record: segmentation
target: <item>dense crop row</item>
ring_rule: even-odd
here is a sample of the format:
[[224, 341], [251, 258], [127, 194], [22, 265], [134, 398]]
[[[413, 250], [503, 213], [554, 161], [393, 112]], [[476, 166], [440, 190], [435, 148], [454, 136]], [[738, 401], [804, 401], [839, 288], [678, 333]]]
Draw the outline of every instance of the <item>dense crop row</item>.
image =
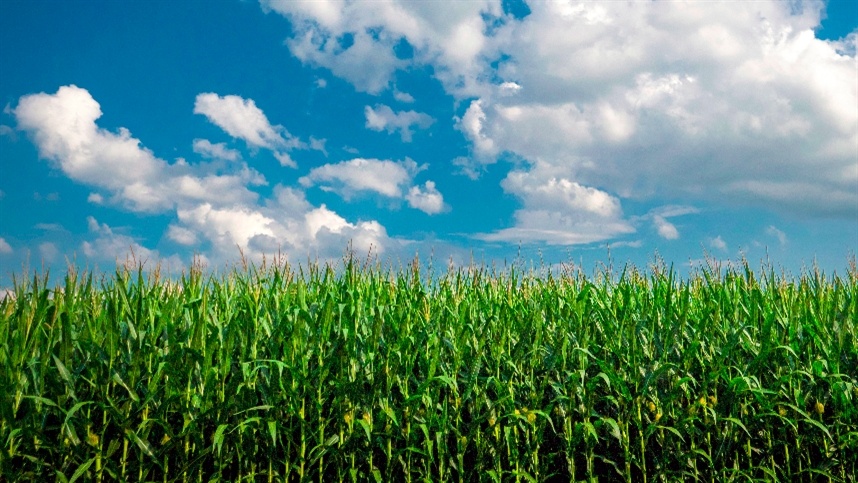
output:
[[297, 272], [284, 265], [248, 268], [218, 278], [193, 270], [174, 282], [124, 268], [104, 280], [69, 272], [62, 287], [50, 288], [40, 276], [21, 284], [0, 305], [0, 480], [159, 481], [526, 481], [599, 479], [605, 481], [853, 480], [858, 471], [858, 281], [854, 265], [845, 278], [810, 272], [794, 279], [768, 272], [757, 275], [745, 266], [735, 270], [708, 269], [682, 281], [661, 267], [639, 272], [531, 276], [513, 271], [461, 270], [432, 278], [413, 268], [395, 273], [348, 263], [338, 272], [320, 266]]

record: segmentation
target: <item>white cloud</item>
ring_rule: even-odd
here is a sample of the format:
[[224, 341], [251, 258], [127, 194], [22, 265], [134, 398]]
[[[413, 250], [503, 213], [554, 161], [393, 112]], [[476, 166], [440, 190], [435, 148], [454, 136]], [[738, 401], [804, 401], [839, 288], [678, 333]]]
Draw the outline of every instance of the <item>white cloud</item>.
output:
[[710, 238], [709, 246], [721, 251], [727, 251], [727, 244], [720, 235], [716, 237], [711, 239]]
[[9, 254], [13, 252], [13, 250], [9, 243], [2, 237], [0, 237], [0, 254]]
[[222, 129], [234, 138], [243, 139], [249, 146], [274, 150], [288, 146], [291, 143], [280, 134], [286, 130], [280, 126], [272, 126], [262, 110], [258, 108], [253, 100], [234, 95], [220, 96], [214, 93], [200, 93], [196, 98], [194, 113], [204, 115], [208, 120]]
[[335, 164], [328, 164], [315, 168], [299, 180], [300, 184], [306, 187], [318, 185], [324, 190], [334, 192], [348, 201], [357, 194], [363, 192], [372, 192], [390, 198], [407, 200], [410, 206], [430, 214], [439, 213], [445, 209], [442, 195], [437, 189], [434, 182], [427, 181], [424, 188], [412, 185], [414, 176], [426, 168], [426, 165], [418, 166], [413, 160], [397, 161], [357, 158]]
[[[163, 237], [184, 246], [203, 247], [208, 262], [224, 262], [235, 259], [239, 248], [253, 260], [259, 260], [265, 251], [282, 248], [284, 255], [301, 258], [311, 255], [338, 258], [351, 240], [361, 250], [372, 245], [376, 254], [405, 241], [388, 238], [385, 228], [374, 220], [347, 221], [327, 208], [316, 208], [306, 201], [302, 191], [277, 185], [271, 198], [262, 201], [249, 187], [266, 184], [265, 178], [242, 162], [225, 164], [217, 161], [190, 165], [182, 159], [171, 165], [140, 146], [140, 142], [123, 128], [116, 135], [101, 128], [94, 122], [101, 116], [100, 107], [85, 89], [68, 86], [53, 94], [36, 94], [22, 97], [14, 113], [21, 128], [29, 133], [43, 157], [54, 161], [69, 178], [109, 193], [108, 203], [120, 203], [131, 210], [165, 213], [174, 216]], [[90, 238], [80, 245], [84, 255], [95, 260], [110, 261], [123, 260], [131, 250], [138, 260], [165, 261], [181, 266], [181, 261], [176, 255], [164, 259], [158, 251], [144, 246], [132, 237], [122, 234], [90, 217]], [[247, 101], [220, 103], [220, 97], [204, 109], [228, 127], [244, 117], [252, 121], [255, 106]], [[230, 155], [223, 145], [196, 142], [197, 150], [221, 157]], [[265, 143], [271, 140], [263, 129], [237, 133], [250, 139], [249, 144], [259, 141], [250, 135], [255, 131]], [[406, 165], [410, 176], [420, 170], [412, 160], [396, 166], [403, 170]], [[46, 245], [40, 250], [44, 258], [55, 258], [59, 252]], [[106, 197], [93, 191], [87, 199], [94, 203], [105, 203]], [[324, 150], [324, 140], [310, 139], [314, 149]]]
[[653, 217], [653, 222], [656, 228], [658, 234], [663, 238], [669, 240], [674, 240], [679, 238], [680, 236], [679, 232], [675, 225], [666, 220], [664, 217], [657, 215]]
[[447, 208], [444, 202], [442, 194], [438, 191], [433, 181], [426, 181], [424, 187], [418, 186], [411, 187], [405, 197], [411, 207], [422, 211], [428, 214], [435, 214], [440, 213]]
[[415, 102], [415, 98], [411, 94], [404, 92], [395, 89], [393, 94], [395, 99], [400, 102], [405, 103], [411, 103]]
[[94, 204], [102, 204], [104, 203], [104, 199], [102, 195], [98, 193], [93, 192], [88, 195], [87, 200], [87, 201]]
[[470, 105], [461, 119], [457, 119], [457, 126], [473, 144], [475, 152], [480, 156], [492, 156], [498, 153], [494, 141], [484, 134], [484, 124], [486, 120], [486, 115], [483, 109], [481, 100], [475, 100]]
[[327, 68], [336, 76], [348, 79], [358, 90], [370, 93], [377, 94], [388, 87], [391, 76], [396, 69], [404, 65], [393, 52], [393, 39], [384, 36], [377, 40], [368, 32], [364, 30], [353, 33], [353, 44], [346, 49], [342, 48], [337, 40], [317, 25], [304, 24], [304, 29], [296, 33], [296, 36], [287, 40], [287, 45], [294, 56], [306, 63]]
[[[286, 41], [293, 55], [307, 63], [329, 69], [334, 74], [349, 81], [359, 90], [375, 94], [389, 88], [395, 70], [415, 64], [432, 64], [437, 78], [449, 89], [465, 95], [479, 88], [479, 76], [483, 69], [483, 56], [492, 49], [485, 31], [503, 17], [500, 1], [494, 0], [444, 3], [443, 8], [432, 2], [391, 1], [387, 2], [351, 2], [343, 1], [295, 2], [284, 0], [261, 0], [263, 9], [276, 11], [293, 22], [293, 36]], [[397, 57], [395, 47], [403, 40], [414, 50], [414, 58], [402, 59]]]
[[198, 238], [196, 232], [184, 227], [172, 224], [168, 228], [166, 235], [169, 239], [181, 245], [190, 246], [198, 243]]
[[133, 260], [142, 264], [164, 264], [166, 268], [178, 269], [184, 266], [182, 259], [177, 254], [167, 257], [161, 256], [157, 250], [152, 250], [140, 244], [133, 237], [119, 233], [106, 224], [100, 223], [90, 215], [87, 219], [89, 231], [93, 238], [82, 242], [81, 247], [84, 255], [92, 260], [113, 263], [121, 263], [127, 260]]
[[522, 87], [517, 83], [508, 81], [501, 83], [498, 87], [499, 95], [504, 96], [511, 96], [516, 94], [520, 91]]
[[478, 238], [489, 241], [526, 242], [543, 242], [553, 245], [570, 245], [583, 244], [606, 240], [634, 232], [632, 225], [624, 219], [619, 200], [604, 191], [582, 185], [564, 176], [543, 163], [537, 163], [529, 171], [517, 170], [511, 171], [501, 184], [505, 191], [520, 198], [524, 206], [514, 212], [514, 226], [486, 234], [479, 234]]
[[311, 136], [309, 140], [309, 147], [314, 150], [319, 151], [328, 157], [328, 153], [326, 149], [326, 145], [327, 139], [318, 139]]
[[359, 191], [370, 191], [389, 197], [400, 197], [403, 185], [409, 184], [412, 177], [419, 169], [416, 163], [410, 160], [399, 162], [385, 160], [356, 158], [351, 160], [335, 164], [328, 164], [312, 169], [308, 175], [299, 179], [300, 183], [306, 187], [327, 183], [324, 188], [335, 192], [347, 200]]
[[[150, 185], [153, 191], [158, 184], [158, 175], [168, 168], [165, 162], [157, 158], [149, 151], [139, 146], [139, 140], [133, 138], [127, 129], [121, 128], [117, 135], [99, 128], [94, 122], [102, 115], [99, 105], [86, 90], [73, 86], [64, 86], [53, 95], [42, 93], [22, 97], [13, 112], [18, 122], [18, 126], [30, 134], [39, 150], [40, 156], [56, 162], [65, 173], [73, 179], [119, 192], [129, 186], [142, 183]], [[132, 196], [124, 199], [132, 208], [147, 211], [159, 210], [169, 205], [169, 201], [163, 197], [151, 196], [147, 198]]]
[[295, 161], [291, 157], [288, 153], [284, 152], [275, 152], [273, 156], [277, 159], [281, 166], [294, 168], [298, 166]]
[[[854, 218], [858, 212], [858, 166], [855, 162], [858, 128], [858, 72], [855, 68], [858, 34], [834, 42], [815, 38], [824, 2], [763, 1], [732, 3], [706, 2], [531, 2], [529, 15], [519, 20], [503, 14], [500, 2], [462, 2], [440, 6], [432, 2], [295, 2], [268, 0], [262, 4], [292, 20], [295, 34], [290, 44], [300, 59], [329, 68], [361, 89], [375, 93], [387, 88], [396, 69], [429, 64], [447, 91], [460, 99], [475, 98], [456, 124], [472, 145], [472, 154], [455, 161], [465, 175], [476, 177], [504, 151], [531, 162], [548, 163], [569, 173], [579, 184], [595, 186], [624, 198], [649, 199], [665, 197], [761, 206], [795, 214]], [[415, 51], [412, 59], [396, 59], [392, 49], [403, 40]], [[353, 34], [354, 45], [339, 41]], [[360, 70], [360, 62], [373, 67]]]
[[[13, 112], [20, 128], [28, 132], [39, 150], [40, 156], [54, 162], [69, 178], [113, 193], [110, 200], [134, 211], [153, 212], [169, 211], [178, 205], [203, 200], [222, 203], [251, 202], [259, 196], [247, 189], [246, 185], [265, 183], [261, 175], [243, 165], [234, 168], [232, 173], [207, 173], [212, 169], [205, 165], [192, 167], [184, 163], [169, 164], [141, 146], [140, 140], [133, 137], [127, 129], [120, 127], [118, 135], [101, 128], [94, 122], [102, 115], [100, 107], [87, 90], [74, 86], [63, 86], [54, 94], [39, 93], [22, 97]], [[88, 197], [91, 202], [104, 202], [99, 194]]]
[[[806, 2], [796, 12], [787, 1], [728, 4], [713, 2], [681, 3], [534, 3], [529, 17], [503, 26], [495, 38], [509, 58], [501, 63], [494, 78], [515, 79], [516, 93], [486, 91], [469, 122], [460, 125], [477, 152], [489, 154], [508, 151], [531, 161], [538, 160], [574, 171], [579, 182], [597, 185], [625, 197], [648, 198], [666, 195], [770, 207], [798, 214], [854, 217], [858, 211], [856, 149], [858, 138], [858, 74], [855, 56], [838, 53], [838, 43], [815, 39], [812, 29], [818, 26], [820, 2]], [[494, 156], [476, 157], [474, 162], [493, 163]], [[673, 234], [666, 223], [662, 234]]]
[[230, 161], [238, 161], [241, 157], [240, 153], [236, 150], [227, 148], [225, 143], [218, 143], [214, 144], [206, 139], [195, 139], [193, 142], [193, 151], [196, 153], [208, 158], [220, 159]]
[[787, 236], [784, 232], [777, 228], [773, 225], [769, 225], [765, 231], [766, 234], [773, 237], [777, 239], [780, 246], [785, 246], [788, 240]]
[[668, 205], [650, 211], [644, 218], [651, 218], [656, 231], [660, 237], [669, 240], [675, 240], [680, 238], [680, 233], [676, 226], [667, 220], [669, 218], [691, 214], [695, 214], [699, 212], [696, 208], [688, 206]]
[[260, 235], [273, 236], [273, 232], [270, 225], [274, 224], [274, 219], [268, 217], [256, 210], [248, 208], [216, 208], [207, 202], [193, 208], [187, 209], [181, 209], [177, 212], [179, 221], [203, 233], [206, 238], [222, 246], [229, 246], [246, 247], [253, 236]]
[[366, 128], [378, 131], [386, 130], [389, 134], [399, 130], [402, 142], [411, 142], [413, 133], [412, 126], [422, 129], [426, 129], [434, 123], [434, 119], [430, 116], [424, 113], [420, 113], [412, 110], [395, 112], [388, 106], [384, 105], [376, 105], [375, 108], [365, 105]]
[[44, 242], [38, 245], [38, 250], [42, 261], [48, 263], [55, 262], [59, 254], [59, 251], [55, 244], [51, 242]]

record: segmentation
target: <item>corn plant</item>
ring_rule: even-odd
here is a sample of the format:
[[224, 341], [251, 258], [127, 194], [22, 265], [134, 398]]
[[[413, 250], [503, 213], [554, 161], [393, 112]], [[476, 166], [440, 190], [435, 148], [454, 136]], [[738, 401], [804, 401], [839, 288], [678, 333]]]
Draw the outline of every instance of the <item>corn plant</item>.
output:
[[245, 265], [219, 277], [195, 266], [177, 278], [123, 265], [110, 274], [67, 272], [61, 285], [49, 286], [47, 274], [16, 280], [12, 295], [0, 302], [0, 468], [3, 480], [116, 481], [595, 481], [853, 481], [858, 469], [858, 276], [854, 261], [844, 277], [808, 270], [795, 279], [766, 267], [755, 274], [746, 263], [724, 269], [713, 263], [683, 279], [659, 262], [644, 272], [629, 266], [618, 274], [607, 268], [588, 277], [577, 268], [557, 273], [471, 266], [436, 276], [413, 264], [397, 271], [346, 256], [341, 266]]

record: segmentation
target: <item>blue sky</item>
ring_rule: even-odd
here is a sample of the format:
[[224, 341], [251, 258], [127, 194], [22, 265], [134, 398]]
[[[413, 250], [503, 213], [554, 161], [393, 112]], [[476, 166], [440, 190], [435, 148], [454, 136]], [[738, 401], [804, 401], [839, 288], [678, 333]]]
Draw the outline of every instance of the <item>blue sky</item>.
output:
[[645, 266], [657, 255], [684, 271], [705, 256], [724, 261], [747, 257], [755, 267], [765, 258], [794, 274], [815, 261], [825, 270], [843, 272], [858, 243], [858, 8], [851, 1], [661, 2], [419, 2], [283, 1], [151, 2], [3, 0], [0, 5], [0, 200], [0, 289], [25, 267], [63, 271], [67, 262], [109, 270], [129, 252], [180, 271], [195, 255], [214, 269], [236, 261], [240, 250], [252, 260], [279, 251], [293, 261], [339, 259], [350, 242], [358, 254], [370, 251], [395, 266], [419, 253], [441, 265], [477, 262], [576, 263], [590, 269], [609, 259]]

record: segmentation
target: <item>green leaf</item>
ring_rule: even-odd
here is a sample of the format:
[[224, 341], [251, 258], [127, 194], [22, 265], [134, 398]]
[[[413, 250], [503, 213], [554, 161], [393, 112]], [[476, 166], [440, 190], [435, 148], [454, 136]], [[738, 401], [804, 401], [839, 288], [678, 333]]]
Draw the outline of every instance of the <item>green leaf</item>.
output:
[[224, 434], [229, 425], [225, 424], [221, 424], [217, 428], [213, 438], [213, 443], [216, 448], [219, 456], [220, 455], [222, 447], [224, 440]]
[[127, 385], [118, 372], [114, 370], [113, 372], [112, 379], [113, 381], [123, 387], [128, 393], [131, 398], [134, 402], [139, 402], [139, 398], [135, 391], [134, 391]]
[[89, 468], [95, 460], [96, 456], [88, 460], [79, 466], [75, 472], [70, 480], [68, 480], [68, 483], [72, 483], [82, 476]]
[[138, 447], [142, 451], [151, 458], [155, 459], [155, 455], [149, 443], [138, 436], [137, 433], [129, 428], [125, 428], [125, 433]]
[[268, 421], [267, 424], [269, 432], [270, 435], [272, 439], [272, 443], [276, 446], [277, 429], [277, 425], [276, 421]]
[[52, 357], [59, 372], [61, 377], [66, 384], [70, 394], [75, 400], [76, 398], [74, 391], [74, 384], [72, 380], [72, 376], [66, 367], [56, 356], [52, 354]]
[[367, 439], [371, 441], [371, 432], [372, 430], [369, 424], [362, 418], [359, 418], [355, 421], [364, 429]]
[[751, 436], [748, 430], [742, 422], [738, 419], [731, 417], [724, 417], [723, 420], [731, 422], [736, 425], [740, 427], [746, 434], [750, 439]]

